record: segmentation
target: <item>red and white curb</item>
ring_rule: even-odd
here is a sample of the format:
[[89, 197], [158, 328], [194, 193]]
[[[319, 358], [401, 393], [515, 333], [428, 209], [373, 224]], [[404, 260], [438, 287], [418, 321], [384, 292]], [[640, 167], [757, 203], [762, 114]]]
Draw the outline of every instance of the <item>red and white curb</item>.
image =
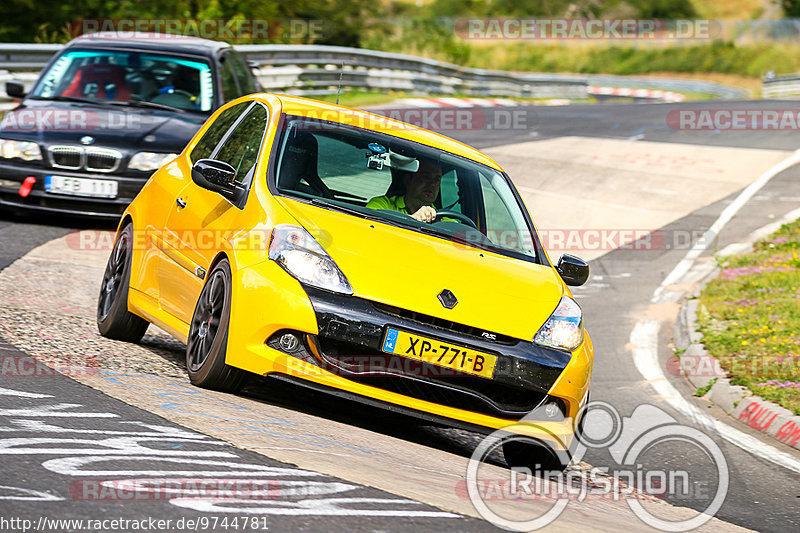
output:
[[679, 93], [668, 91], [649, 89], [638, 89], [614, 87], [588, 86], [587, 91], [590, 95], [607, 96], [616, 96], [636, 98], [642, 98], [658, 100], [666, 102], [680, 102], [685, 100], [685, 95]]
[[444, 97], [429, 97], [425, 98], [403, 98], [392, 101], [390, 106], [409, 107], [432, 108], [450, 108], [454, 107], [459, 108], [484, 107], [514, 107], [526, 105], [568, 105], [572, 102], [567, 99], [551, 99], [532, 102], [522, 102], [504, 98], [466, 98]]

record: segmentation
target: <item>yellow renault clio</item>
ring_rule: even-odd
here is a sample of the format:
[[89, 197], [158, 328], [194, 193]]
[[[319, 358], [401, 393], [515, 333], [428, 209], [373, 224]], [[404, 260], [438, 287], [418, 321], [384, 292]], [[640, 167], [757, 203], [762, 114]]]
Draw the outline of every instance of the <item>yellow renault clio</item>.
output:
[[[187, 344], [186, 363], [191, 383], [203, 387], [236, 392], [249, 373], [284, 380], [439, 423], [487, 432], [510, 427], [509, 434], [527, 434], [561, 451], [569, 447], [589, 391], [593, 362], [592, 343], [583, 326], [582, 312], [566, 286], [585, 283], [589, 270], [585, 261], [564, 254], [555, 266], [547, 256], [520, 196], [503, 170], [488, 156], [444, 136], [366, 112], [296, 97], [256, 94], [233, 101], [216, 112], [176, 158], [155, 172], [123, 215], [101, 287], [97, 315], [99, 331], [108, 337], [137, 343], [152, 322]], [[526, 463], [530, 454], [511, 439], [504, 451], [509, 462]]]

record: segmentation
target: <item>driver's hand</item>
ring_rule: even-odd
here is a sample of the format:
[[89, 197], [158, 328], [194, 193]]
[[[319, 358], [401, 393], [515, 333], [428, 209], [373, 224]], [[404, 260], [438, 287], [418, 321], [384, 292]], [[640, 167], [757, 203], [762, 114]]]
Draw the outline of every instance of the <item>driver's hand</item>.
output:
[[436, 216], [436, 211], [433, 207], [427, 206], [423, 206], [410, 216], [413, 218], [421, 222], [429, 223], [434, 221]]

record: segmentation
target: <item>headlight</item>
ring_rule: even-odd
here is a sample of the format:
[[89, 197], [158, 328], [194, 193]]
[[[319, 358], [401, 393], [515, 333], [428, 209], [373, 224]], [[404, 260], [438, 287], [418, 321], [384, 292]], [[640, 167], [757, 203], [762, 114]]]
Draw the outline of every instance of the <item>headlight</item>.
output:
[[584, 333], [582, 321], [582, 312], [579, 306], [571, 297], [563, 296], [556, 309], [534, 337], [534, 342], [541, 345], [559, 349], [571, 351], [577, 348], [583, 340]]
[[302, 283], [334, 292], [345, 294], [353, 294], [352, 288], [344, 275], [335, 263], [324, 250], [305, 229], [298, 226], [287, 224], [280, 224], [273, 229], [269, 250], [269, 259], [274, 260], [290, 274]]
[[7, 159], [18, 158], [26, 161], [41, 160], [42, 158], [40, 149], [37, 143], [30, 142], [0, 139], [0, 156]]
[[128, 167], [129, 169], [145, 171], [154, 170], [159, 168], [170, 160], [178, 156], [178, 154], [173, 153], [163, 154], [165, 153], [142, 152], [138, 152], [132, 157]]

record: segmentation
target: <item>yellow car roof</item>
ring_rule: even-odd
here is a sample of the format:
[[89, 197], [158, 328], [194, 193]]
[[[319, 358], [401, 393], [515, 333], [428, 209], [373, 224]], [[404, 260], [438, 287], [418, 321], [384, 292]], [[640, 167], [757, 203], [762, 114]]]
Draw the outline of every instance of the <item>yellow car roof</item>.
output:
[[376, 131], [416, 142], [474, 160], [497, 170], [502, 171], [501, 167], [491, 158], [479, 151], [465, 144], [440, 134], [419, 127], [365, 111], [348, 107], [295, 96], [268, 94], [280, 102], [283, 113], [336, 122]]

